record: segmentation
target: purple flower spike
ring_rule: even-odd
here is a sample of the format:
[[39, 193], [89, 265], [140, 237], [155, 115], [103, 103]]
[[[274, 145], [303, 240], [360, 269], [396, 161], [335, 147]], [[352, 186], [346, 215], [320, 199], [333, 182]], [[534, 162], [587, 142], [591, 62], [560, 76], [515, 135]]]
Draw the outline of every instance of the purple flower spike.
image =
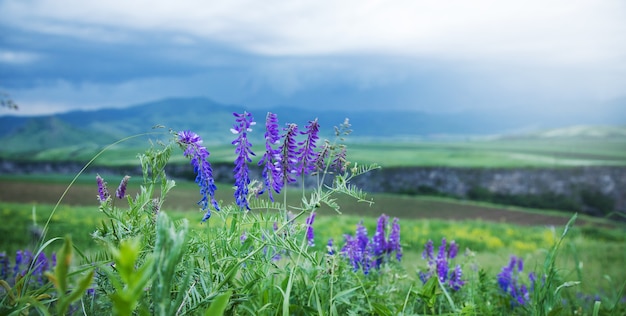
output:
[[382, 264], [383, 260], [383, 256], [387, 251], [387, 247], [386, 236], [385, 231], [387, 226], [388, 218], [384, 213], [379, 218], [377, 224], [376, 230], [372, 239], [372, 253], [375, 259], [374, 265], [378, 268]]
[[[504, 266], [501, 271], [497, 276], [497, 282], [501, 290], [505, 293], [509, 295], [510, 299], [511, 307], [526, 305], [530, 300], [530, 296], [527, 285], [523, 284], [519, 278], [519, 274], [523, 271], [523, 259], [512, 255], [508, 265]], [[530, 283], [530, 290], [533, 291], [535, 287], [536, 277], [532, 271], [528, 276]]]
[[306, 235], [308, 242], [308, 246], [312, 248], [315, 244], [314, 243], [314, 233], [313, 226], [312, 226], [315, 219], [316, 213], [312, 212], [310, 216], [307, 218], [306, 222], [307, 228]]
[[315, 151], [316, 143], [319, 138], [318, 136], [319, 128], [318, 120], [316, 119], [312, 121], [309, 121], [309, 125], [306, 126], [306, 131], [300, 133], [303, 135], [308, 135], [305, 141], [298, 143], [298, 145], [302, 146], [298, 153], [297, 171], [299, 175], [307, 175], [316, 170], [316, 163], [318, 156]]
[[388, 250], [388, 253], [395, 252], [396, 254], [396, 259], [401, 262], [402, 254], [402, 248], [400, 244], [400, 227], [398, 222], [398, 218], [394, 218], [392, 225], [392, 229], [390, 234], [387, 246]]
[[0, 252], [0, 280], [8, 280], [9, 274], [9, 269], [10, 261], [6, 253], [2, 252], [1, 254]]
[[466, 283], [462, 278], [462, 271], [460, 265], [456, 265], [451, 271], [450, 265], [452, 260], [458, 254], [458, 246], [454, 241], [450, 242], [450, 246], [448, 249], [447, 245], [446, 238], [442, 238], [442, 243], [438, 251], [436, 258], [434, 256], [434, 249], [432, 240], [429, 240], [425, 245], [425, 249], [422, 255], [422, 257], [428, 261], [428, 267], [427, 271], [420, 271], [419, 276], [422, 282], [425, 283], [435, 274], [441, 282], [448, 285], [450, 289], [457, 291]]
[[211, 212], [208, 206], [209, 200], [215, 209], [219, 211], [219, 206], [214, 197], [216, 189], [212, 173], [212, 169], [210, 164], [207, 160], [210, 154], [206, 148], [202, 144], [202, 139], [196, 133], [189, 131], [182, 131], [178, 133], [178, 142], [184, 150], [184, 156], [190, 158], [190, 164], [194, 167], [194, 171], [197, 175], [195, 181], [200, 188], [200, 193], [203, 197], [198, 203], [206, 213], [201, 221], [204, 222], [210, 218]]
[[[266, 130], [265, 134], [266, 144], [266, 151], [258, 164], [259, 166], [263, 166], [262, 175], [265, 180], [265, 185], [268, 189], [268, 194], [271, 201], [274, 201], [272, 190], [276, 193], [280, 193], [283, 183], [280, 163], [281, 159], [280, 150], [274, 148], [275, 145], [280, 144], [280, 139], [277, 116], [274, 113], [268, 112], [266, 119]], [[264, 193], [261, 190], [259, 194]]]
[[106, 183], [103, 179], [98, 173], [96, 176], [96, 178], [98, 189], [98, 197], [100, 202], [105, 202], [109, 197], [110, 196], [107, 188]]
[[448, 251], [448, 256], [450, 259], [454, 259], [457, 256], [458, 252], [458, 246], [454, 240], [450, 242], [450, 247]]
[[298, 132], [298, 128], [297, 125], [292, 123], [288, 125], [285, 129], [285, 133], [283, 137], [283, 142], [279, 149], [280, 153], [280, 162], [281, 178], [284, 184], [291, 183], [295, 182], [296, 180], [293, 176], [297, 171], [295, 166], [298, 161], [297, 153], [297, 149], [296, 136]]
[[461, 279], [462, 277], [462, 271], [460, 265], [456, 265], [452, 272], [450, 277], [449, 282], [450, 287], [456, 291], [458, 291], [465, 283], [465, 281]]
[[243, 114], [233, 113], [236, 118], [236, 123], [231, 130], [238, 137], [231, 143], [236, 146], [235, 152], [237, 156], [235, 160], [234, 177], [235, 175], [235, 187], [236, 187], [234, 195], [236, 203], [240, 208], [250, 210], [247, 198], [250, 181], [248, 163], [252, 161], [250, 155], [254, 156], [255, 155], [251, 150], [252, 146], [248, 140], [247, 133], [251, 131], [251, 126], [256, 124], [254, 123], [252, 115], [247, 112], [241, 113]]
[[429, 261], [429, 262], [434, 259], [434, 246], [432, 240], [429, 240], [425, 245], [425, 249], [422, 255], [423, 260], [424, 259], [428, 259]]
[[116, 197], [119, 199], [123, 199], [125, 196], [125, 194], [128, 182], [130, 178], [130, 176], [126, 175], [121, 181], [119, 186], [116, 191]]

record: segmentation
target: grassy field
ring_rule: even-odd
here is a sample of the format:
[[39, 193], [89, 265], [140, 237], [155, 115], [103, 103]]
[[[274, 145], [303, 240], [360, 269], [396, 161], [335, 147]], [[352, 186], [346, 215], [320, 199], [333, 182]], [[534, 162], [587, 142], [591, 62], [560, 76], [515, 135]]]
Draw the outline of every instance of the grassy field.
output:
[[[594, 139], [573, 137], [561, 139], [537, 139], [479, 140], [436, 142], [427, 142], [400, 140], [348, 140], [350, 160], [362, 163], [376, 163], [382, 166], [429, 166], [474, 167], [486, 168], [493, 167], [515, 168], [520, 167], [546, 167], [551, 168], [573, 166], [626, 166], [626, 139]], [[92, 158], [102, 147], [69, 146], [46, 150], [28, 155], [28, 160], [43, 161], [64, 161], [68, 160], [85, 162]], [[133, 165], [137, 164], [136, 153], [145, 150], [149, 145], [147, 141], [145, 146], [138, 145], [130, 147], [119, 145], [111, 147], [96, 160], [95, 164], [111, 166], [120, 165]], [[206, 143], [207, 147], [211, 153], [211, 162], [232, 162], [234, 157], [232, 145], [228, 143]], [[263, 144], [255, 143], [253, 149], [256, 153], [264, 151]], [[181, 155], [175, 155], [173, 162], [181, 162], [185, 161]], [[26, 157], [22, 156], [6, 156], [12, 159], [22, 159]]]
[[[322, 207], [316, 222], [316, 246], [322, 250], [328, 239], [342, 240], [344, 234], [353, 234], [356, 224], [362, 220], [369, 231], [375, 230], [375, 218], [383, 213], [401, 219], [402, 233], [402, 243], [405, 250], [404, 269], [412, 275], [426, 264], [421, 258], [424, 243], [430, 239], [438, 243], [443, 237], [457, 242], [465, 252], [464, 263], [468, 268], [473, 260], [494, 273], [507, 262], [511, 254], [524, 257], [529, 266], [541, 264], [546, 251], [558, 236], [569, 218], [569, 214], [506, 207], [478, 203], [462, 202], [448, 199], [383, 195], [371, 195], [375, 203], [371, 206], [340, 199], [342, 215]], [[626, 228], [600, 219], [580, 217], [573, 232], [569, 236], [559, 263], [572, 278], [578, 278], [580, 269], [584, 269], [582, 290], [587, 293], [610, 290], [626, 280]], [[0, 243], [0, 252], [14, 253], [18, 249], [33, 247], [33, 239], [41, 235], [40, 229], [47, 221], [55, 204], [65, 189], [68, 179], [61, 176], [48, 176], [31, 179], [5, 177], [0, 179], [0, 211], [3, 221], [0, 225], [0, 234], [4, 237]], [[59, 207], [51, 218], [46, 238], [59, 237], [71, 234], [77, 246], [87, 251], [97, 246], [89, 236], [101, 222], [104, 217], [98, 210], [96, 198], [97, 190], [93, 179], [80, 178], [78, 182], [70, 189]], [[213, 218], [208, 226], [200, 224], [201, 214], [194, 205], [198, 198], [195, 183], [180, 183], [169, 195], [164, 208], [174, 218], [187, 218], [196, 230], [205, 229], [214, 223]], [[225, 203], [230, 203], [232, 190], [226, 185], [219, 185], [219, 198]], [[289, 204], [296, 204], [300, 197], [295, 191], [289, 191]], [[138, 179], [134, 179], [129, 185], [131, 196], [136, 188]]]

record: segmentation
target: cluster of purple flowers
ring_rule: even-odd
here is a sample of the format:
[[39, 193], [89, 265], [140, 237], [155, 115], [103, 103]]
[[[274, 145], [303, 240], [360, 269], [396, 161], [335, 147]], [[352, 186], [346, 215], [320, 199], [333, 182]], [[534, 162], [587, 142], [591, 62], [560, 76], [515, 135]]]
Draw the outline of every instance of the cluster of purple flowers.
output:
[[457, 264], [451, 271], [450, 266], [451, 260], [457, 256], [458, 252], [458, 246], [454, 241], [450, 242], [449, 249], [445, 238], [442, 238], [442, 243], [435, 258], [433, 240], [429, 240], [425, 245], [425, 249], [422, 255], [422, 258], [427, 260], [428, 264], [427, 271], [420, 271], [419, 276], [422, 282], [426, 283], [433, 275], [437, 276], [442, 284], [447, 284], [452, 289], [456, 291], [460, 289], [466, 282], [462, 279], [462, 271], [461, 266]]
[[6, 280], [9, 284], [13, 283], [18, 275], [23, 276], [30, 272], [31, 280], [35, 280], [40, 286], [47, 282], [47, 278], [44, 277], [44, 273], [52, 269], [56, 264], [56, 256], [53, 252], [49, 259], [44, 252], [40, 252], [36, 257], [30, 250], [17, 250], [15, 257], [15, 264], [11, 267], [11, 260], [4, 252], [0, 253], [0, 280]]
[[[107, 184], [101, 176], [97, 173], [96, 179], [98, 190], [98, 200], [102, 203], [106, 202], [110, 198], [110, 194], [107, 188]], [[126, 192], [127, 186], [130, 176], [126, 175], [121, 181], [116, 191], [116, 196], [118, 199], [122, 199], [126, 196]]]
[[[319, 124], [317, 119], [308, 122], [303, 132], [299, 131], [297, 125], [292, 123], [286, 125], [281, 136], [276, 114], [268, 113], [266, 117], [265, 152], [258, 164], [263, 167], [262, 175], [265, 181], [265, 189], [261, 189], [257, 194], [262, 194], [267, 188], [270, 200], [274, 201], [273, 193], [279, 193], [285, 185], [296, 181], [295, 176], [302, 175], [308, 175], [321, 169], [329, 155], [328, 146], [324, 146], [319, 152], [316, 151], [319, 131]], [[207, 212], [202, 221], [206, 221], [210, 216], [209, 199], [215, 210], [220, 210], [214, 196], [216, 188], [214, 183], [211, 166], [207, 159], [210, 155], [208, 151], [202, 144], [202, 140], [199, 135], [190, 131], [180, 131], [177, 142], [184, 148], [184, 155], [189, 158], [196, 174], [196, 182], [200, 187], [202, 198], [199, 203], [202, 207]], [[231, 143], [236, 146], [235, 152], [237, 156], [234, 169], [235, 183], [235, 198], [237, 205], [243, 209], [249, 209], [248, 196], [248, 187], [250, 183], [248, 164], [254, 154], [251, 150], [252, 146], [248, 139], [248, 134], [255, 123], [250, 113], [245, 112], [241, 114], [233, 113], [236, 122], [231, 130], [238, 137]], [[342, 171], [345, 166], [345, 151], [341, 150], [333, 158], [332, 166]], [[298, 142], [297, 140], [298, 135], [305, 135], [305, 140]]]
[[[394, 253], [396, 260], [400, 261], [402, 257], [402, 248], [400, 244], [400, 228], [397, 217], [394, 219], [391, 225], [389, 225], [389, 217], [383, 213], [378, 220], [376, 231], [371, 238], [368, 235], [367, 230], [361, 221], [357, 226], [355, 236], [345, 235], [345, 245], [341, 248], [341, 253], [352, 264], [354, 271], [363, 270], [364, 274], [368, 274], [371, 268], [379, 269], [384, 262], [389, 262]], [[332, 250], [332, 245], [329, 241], [329, 254]]]
[[237, 138], [231, 143], [236, 146], [235, 152], [237, 156], [235, 160], [234, 176], [235, 180], [235, 191], [234, 195], [236, 203], [242, 209], [250, 209], [247, 198], [248, 194], [248, 186], [250, 182], [248, 163], [252, 161], [250, 155], [255, 156], [251, 149], [252, 145], [248, 140], [247, 133], [252, 131], [251, 126], [256, 124], [253, 120], [252, 114], [245, 112], [241, 114], [235, 113], [232, 114], [236, 117], [236, 123], [231, 131], [232, 133], [237, 135]]
[[497, 276], [497, 282], [501, 290], [511, 298], [511, 303], [512, 307], [526, 305], [530, 300], [530, 294], [535, 288], [536, 277], [534, 273], [529, 273], [528, 276], [530, 283], [530, 290], [526, 285], [522, 283], [519, 277], [520, 273], [522, 272], [524, 267], [522, 258], [519, 258], [515, 256], [511, 256], [509, 264], [504, 266], [501, 271]]
[[211, 212], [209, 208], [209, 199], [215, 210], [219, 210], [219, 206], [215, 198], [216, 186], [214, 182], [212, 167], [208, 160], [210, 154], [206, 147], [202, 146], [203, 141], [200, 136], [193, 132], [189, 131], [182, 131], [178, 133], [178, 142], [183, 149], [184, 156], [190, 158], [190, 162], [193, 167], [196, 174], [195, 182], [199, 185], [202, 198], [198, 203], [206, 212], [201, 222], [203, 222], [209, 219], [211, 215]]
[[315, 246], [314, 239], [314, 234], [313, 223], [315, 219], [316, 213], [312, 212], [310, 216], [306, 219], [306, 237], [308, 242], [308, 246], [311, 247]]

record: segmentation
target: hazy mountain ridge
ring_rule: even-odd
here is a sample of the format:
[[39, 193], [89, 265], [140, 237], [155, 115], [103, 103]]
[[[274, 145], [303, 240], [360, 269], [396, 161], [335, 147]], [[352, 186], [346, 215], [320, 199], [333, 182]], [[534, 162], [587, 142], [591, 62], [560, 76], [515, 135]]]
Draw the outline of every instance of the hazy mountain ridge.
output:
[[[399, 137], [421, 139], [436, 138], [440, 135], [462, 136], [469, 135], [490, 135], [507, 133], [513, 130], [526, 128], [523, 119], [498, 119], [478, 113], [436, 114], [406, 111], [383, 111], [309, 110], [283, 106], [269, 109], [247, 109], [242, 106], [221, 104], [206, 98], [170, 98], [123, 108], [105, 109], [90, 111], [75, 111], [54, 115], [28, 117], [12, 116], [0, 116], [0, 148], [7, 152], [28, 152], [52, 148], [82, 145], [105, 145], [127, 136], [151, 131], [153, 126], [160, 125], [176, 130], [186, 129], [195, 131], [204, 137], [206, 142], [231, 142], [232, 135], [229, 131], [234, 121], [232, 113], [246, 110], [252, 113], [258, 125], [256, 129], [264, 130], [265, 115], [269, 111], [277, 113], [280, 125], [292, 122], [298, 124], [302, 130], [309, 120], [318, 118], [322, 133], [331, 134], [334, 126], [341, 124], [345, 118], [349, 118], [356, 137], [383, 139], [393, 137]], [[549, 137], [586, 134], [586, 135], [626, 137], [626, 127], [608, 127], [603, 130], [579, 127], [561, 131], [542, 131], [529, 134], [515, 134], [514, 137]], [[256, 132], [250, 137], [263, 138], [263, 132]]]

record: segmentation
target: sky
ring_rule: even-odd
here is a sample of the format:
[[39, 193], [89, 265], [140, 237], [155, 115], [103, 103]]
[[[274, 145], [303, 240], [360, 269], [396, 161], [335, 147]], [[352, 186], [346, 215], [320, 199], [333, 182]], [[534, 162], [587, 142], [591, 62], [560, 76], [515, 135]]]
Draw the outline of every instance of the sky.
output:
[[0, 108], [0, 115], [31, 115], [64, 112], [69, 110], [127, 106], [169, 97], [207, 97], [221, 103], [243, 105], [251, 109], [276, 106], [358, 110], [400, 109], [436, 113], [475, 111], [553, 117], [566, 116], [581, 124], [620, 119], [626, 124], [626, 0], [538, 0], [516, 1], [491, 0], [333, 1], [316, 0], [284, 1], [208, 1], [120, 0], [98, 1], [72, 0], [0, 0], [0, 91], [9, 95], [21, 108], [17, 111]]

